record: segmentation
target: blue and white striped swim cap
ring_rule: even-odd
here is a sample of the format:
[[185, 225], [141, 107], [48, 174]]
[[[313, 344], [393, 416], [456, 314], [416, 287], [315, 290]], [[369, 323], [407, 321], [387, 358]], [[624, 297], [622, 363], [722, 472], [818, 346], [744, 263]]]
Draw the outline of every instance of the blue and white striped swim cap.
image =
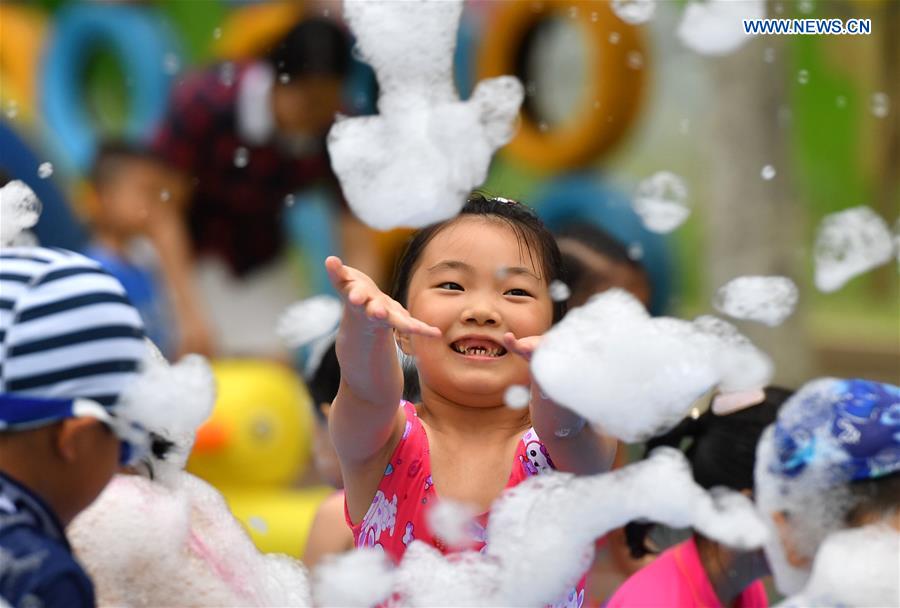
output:
[[37, 247], [15, 247], [0, 249], [0, 430], [12, 430], [39, 426], [73, 416], [90, 415], [91, 407], [85, 407], [85, 402], [93, 402], [112, 412], [121, 392], [138, 374], [147, 351], [140, 315], [129, 301], [121, 284], [93, 261], [70, 251]]

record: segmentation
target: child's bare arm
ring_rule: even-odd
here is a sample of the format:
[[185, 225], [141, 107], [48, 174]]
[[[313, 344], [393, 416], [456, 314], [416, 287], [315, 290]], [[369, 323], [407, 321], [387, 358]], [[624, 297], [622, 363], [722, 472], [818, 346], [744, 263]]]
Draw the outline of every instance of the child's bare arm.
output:
[[343, 465], [363, 465], [382, 450], [391, 438], [403, 389], [402, 371], [396, 353], [394, 331], [433, 336], [440, 336], [440, 330], [412, 318], [401, 305], [380, 291], [373, 281], [364, 273], [343, 264], [339, 258], [329, 257], [325, 262], [330, 279], [346, 304], [336, 343], [336, 350], [341, 370], [341, 383], [329, 417], [329, 427], [336, 451]]
[[[615, 457], [617, 442], [614, 438], [595, 431], [582, 417], [545, 396], [533, 379], [531, 389], [531, 409], [532, 425], [543, 443], [547, 448], [555, 465], [559, 470], [585, 475], [605, 472], [611, 468]], [[504, 344], [507, 349], [529, 360], [540, 341], [540, 336], [534, 336], [518, 339], [511, 333], [504, 335]]]

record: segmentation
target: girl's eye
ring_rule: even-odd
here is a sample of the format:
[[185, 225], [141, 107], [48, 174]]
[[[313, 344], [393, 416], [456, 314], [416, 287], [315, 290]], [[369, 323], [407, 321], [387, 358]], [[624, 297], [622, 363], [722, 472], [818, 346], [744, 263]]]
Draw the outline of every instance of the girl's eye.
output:
[[520, 296], [530, 296], [531, 294], [527, 291], [523, 289], [515, 288], [507, 291], [505, 295]]
[[458, 283], [452, 282], [445, 282], [438, 285], [437, 287], [441, 289], [453, 290], [457, 290], [462, 291], [463, 289]]

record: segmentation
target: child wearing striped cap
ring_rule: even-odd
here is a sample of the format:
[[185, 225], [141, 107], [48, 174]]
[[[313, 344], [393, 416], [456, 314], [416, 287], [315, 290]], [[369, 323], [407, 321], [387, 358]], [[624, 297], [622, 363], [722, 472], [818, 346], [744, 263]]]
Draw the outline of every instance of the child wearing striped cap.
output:
[[0, 598], [11, 605], [94, 606], [93, 584], [73, 557], [64, 532], [65, 525], [99, 495], [119, 465], [132, 461], [146, 444], [146, 434], [117, 411], [119, 396], [136, 376], [147, 351], [140, 315], [128, 300], [121, 284], [90, 259], [63, 250], [34, 247], [17, 247], [0, 249]]

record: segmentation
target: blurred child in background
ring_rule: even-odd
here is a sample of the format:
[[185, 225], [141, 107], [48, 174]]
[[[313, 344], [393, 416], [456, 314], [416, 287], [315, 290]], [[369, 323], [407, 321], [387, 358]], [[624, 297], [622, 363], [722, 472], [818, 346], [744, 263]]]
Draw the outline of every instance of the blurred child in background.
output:
[[[759, 579], [769, 574], [768, 566], [761, 550], [738, 552], [695, 532], [689, 539], [667, 550], [651, 563], [629, 578], [615, 593], [607, 604], [608, 608], [631, 606], [719, 607], [762, 608], [768, 605], [765, 588]], [[705, 488], [723, 487], [750, 494], [754, 488], [753, 474], [757, 443], [764, 430], [775, 420], [779, 407], [792, 394], [785, 389], [770, 387], [765, 389], [763, 402], [755, 404], [741, 404], [746, 408], [724, 415], [709, 411], [695, 419], [691, 417], [669, 432], [647, 442], [647, 452], [660, 445], [683, 449], [691, 465], [693, 476], [697, 484]], [[625, 527], [633, 558], [638, 559], [655, 550], [647, 544], [647, 536], [653, 525], [632, 523]]]
[[84, 254], [98, 262], [124, 286], [129, 299], [138, 310], [143, 320], [147, 335], [166, 356], [172, 357], [175, 344], [168, 292], [162, 280], [156, 251], [150, 241], [146, 238], [152, 215], [159, 212], [158, 207], [168, 204], [168, 187], [170, 183], [170, 173], [161, 158], [140, 145], [123, 142], [108, 142], [99, 148], [91, 175], [95, 198], [92, 216], [93, 239]]
[[328, 429], [328, 417], [332, 403], [340, 385], [340, 369], [332, 337], [320, 359], [315, 353], [310, 356], [306, 382], [316, 416], [314, 434], [313, 457], [315, 468], [324, 481], [338, 489], [321, 503], [314, 519], [303, 556], [304, 563], [310, 568], [315, 566], [326, 556], [345, 552], [353, 548], [353, 536], [345, 521], [343, 482], [339, 463]]

